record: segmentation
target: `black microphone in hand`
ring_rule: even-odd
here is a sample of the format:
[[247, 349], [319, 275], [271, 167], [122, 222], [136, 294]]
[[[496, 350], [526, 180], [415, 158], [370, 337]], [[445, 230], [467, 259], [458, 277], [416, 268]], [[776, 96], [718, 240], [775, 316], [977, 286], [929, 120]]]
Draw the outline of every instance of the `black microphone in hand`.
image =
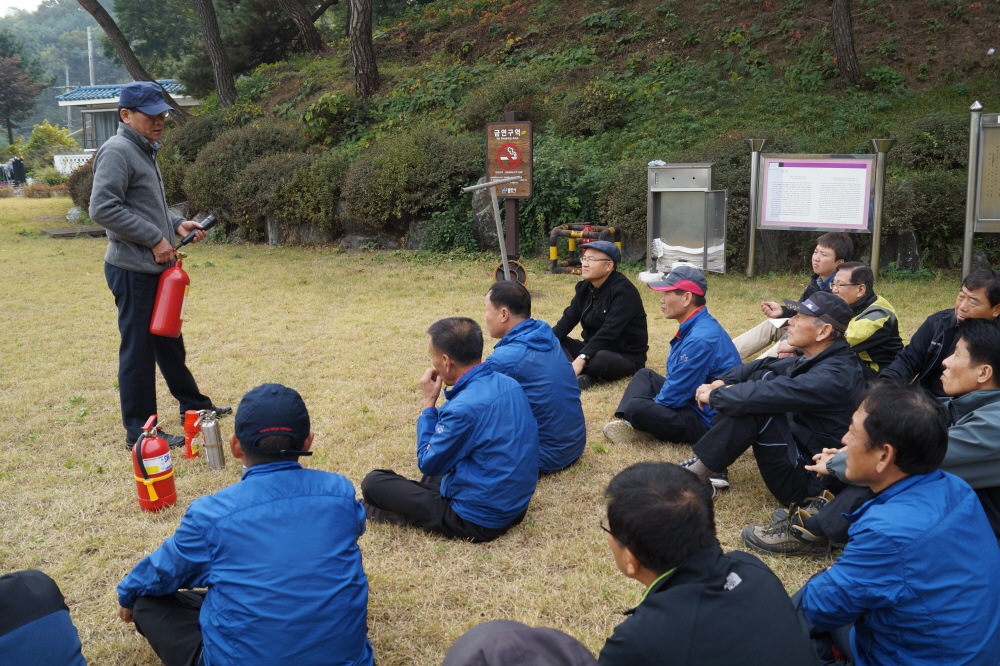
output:
[[[211, 214], [199, 223], [202, 225], [200, 230], [209, 231], [218, 221], [214, 214]], [[198, 230], [193, 230], [185, 236], [177, 247], [178, 249], [193, 241]]]

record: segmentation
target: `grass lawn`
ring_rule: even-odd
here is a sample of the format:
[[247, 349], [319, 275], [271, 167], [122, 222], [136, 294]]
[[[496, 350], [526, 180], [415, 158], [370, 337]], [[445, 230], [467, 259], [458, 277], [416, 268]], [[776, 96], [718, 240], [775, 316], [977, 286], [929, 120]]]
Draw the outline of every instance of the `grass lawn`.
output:
[[[72, 205], [68, 199], [0, 199], [0, 429], [0, 573], [30, 568], [44, 570], [61, 585], [91, 664], [159, 664], [143, 638], [117, 619], [115, 586], [134, 564], [171, 534], [190, 501], [238, 481], [240, 467], [229, 457], [225, 471], [214, 474], [202, 460], [174, 459], [179, 502], [156, 516], [139, 511], [122, 428], [116, 387], [118, 338], [115, 307], [103, 275], [104, 239], [51, 239], [38, 233], [41, 228], [69, 226], [60, 216]], [[304, 464], [346, 475], [357, 488], [368, 470], [385, 467], [416, 478], [415, 423], [421, 407], [417, 380], [428, 365], [426, 328], [438, 318], [464, 314], [482, 321], [484, 296], [497, 260], [393, 253], [344, 254], [332, 249], [204, 244], [193, 246], [185, 266], [193, 280], [184, 327], [189, 363], [203, 391], [219, 404], [236, 406], [245, 391], [263, 382], [281, 382], [301, 391], [312, 415], [316, 454]], [[583, 397], [590, 443], [579, 464], [564, 472], [541, 480], [524, 523], [493, 544], [475, 545], [388, 526], [371, 526], [361, 540], [370, 586], [369, 626], [379, 665], [440, 663], [448, 646], [464, 631], [482, 621], [503, 618], [558, 628], [579, 638], [594, 654], [643, 591], [615, 569], [598, 522], [603, 514], [602, 490], [614, 474], [634, 462], [653, 459], [677, 462], [689, 457], [689, 446], [611, 446], [601, 434], [625, 386], [625, 381], [589, 390]], [[759, 322], [761, 299], [799, 296], [806, 278], [794, 276], [748, 280], [739, 275], [710, 276], [709, 309], [734, 335]], [[740, 549], [739, 531], [747, 524], [765, 521], [776, 505], [759, 479], [752, 456], [747, 454], [729, 471], [733, 489], [716, 498], [718, 534], [724, 549]], [[879, 291], [897, 307], [907, 336], [931, 313], [953, 304], [958, 280], [947, 276], [940, 280], [879, 285]], [[576, 277], [546, 274], [546, 261], [532, 261], [528, 286], [535, 294], [534, 317], [554, 323], [571, 298]], [[640, 286], [650, 321], [649, 366], [661, 372], [675, 324], [659, 315], [657, 293]], [[830, 561], [765, 558], [791, 592]], [[159, 381], [159, 411], [170, 432], [180, 433], [176, 403]], [[232, 419], [222, 420], [223, 435], [232, 433]]]

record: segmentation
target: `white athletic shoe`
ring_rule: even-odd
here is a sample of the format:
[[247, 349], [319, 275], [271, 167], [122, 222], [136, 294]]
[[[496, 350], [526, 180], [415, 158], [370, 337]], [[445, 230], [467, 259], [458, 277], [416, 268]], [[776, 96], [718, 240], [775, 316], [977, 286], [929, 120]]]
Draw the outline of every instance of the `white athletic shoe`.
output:
[[617, 419], [608, 423], [603, 427], [602, 431], [605, 437], [613, 443], [618, 444], [651, 441], [655, 439], [650, 433], [636, 430], [626, 421], [621, 419]]

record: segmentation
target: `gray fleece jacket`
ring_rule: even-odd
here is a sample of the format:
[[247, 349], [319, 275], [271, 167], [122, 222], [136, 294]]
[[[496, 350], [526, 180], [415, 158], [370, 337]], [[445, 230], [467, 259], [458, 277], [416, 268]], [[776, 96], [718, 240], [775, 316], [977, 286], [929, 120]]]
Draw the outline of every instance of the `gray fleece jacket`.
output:
[[117, 135], [109, 138], [98, 151], [93, 161], [94, 179], [89, 214], [94, 221], [107, 229], [109, 242], [105, 257], [107, 263], [123, 269], [143, 273], [160, 274], [174, 262], [156, 264], [151, 248], [165, 238], [173, 244], [178, 226], [184, 221], [183, 217], [170, 211], [167, 205], [162, 178], [155, 160], [158, 143], [154, 146], [134, 129], [120, 123]]

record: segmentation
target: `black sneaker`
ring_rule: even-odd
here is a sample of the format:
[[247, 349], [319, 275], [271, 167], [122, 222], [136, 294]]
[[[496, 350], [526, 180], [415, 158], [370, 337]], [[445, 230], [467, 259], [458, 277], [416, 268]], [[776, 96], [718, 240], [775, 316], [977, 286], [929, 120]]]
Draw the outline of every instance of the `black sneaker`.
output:
[[766, 526], [746, 526], [741, 535], [744, 541], [750, 548], [759, 552], [775, 555], [821, 558], [830, 555], [830, 543], [827, 537], [813, 534], [803, 527], [803, 519], [808, 517], [804, 510], [800, 510], [789, 519], [781, 520]]
[[577, 376], [578, 386], [581, 391], [587, 390], [591, 388], [597, 384], [597, 379], [590, 375], [585, 374], [581, 374]]
[[218, 417], [219, 416], [229, 415], [233, 413], [233, 410], [231, 406], [213, 406], [212, 409]]
[[408, 522], [406, 518], [401, 514], [375, 507], [362, 500], [362, 504], [366, 513], [366, 520], [373, 523], [394, 525], [401, 526], [406, 526]]
[[797, 509], [801, 509], [811, 516], [817, 515], [821, 509], [835, 497], [830, 491], [824, 490], [821, 496], [807, 498], [800, 507], [796, 507], [794, 504], [787, 508], [780, 508], [775, 510], [771, 515], [772, 522], [776, 522], [786, 519], [790, 513], [794, 514]]
[[[158, 436], [164, 439], [168, 444], [169, 448], [174, 449], [184, 446], [185, 442], [185, 437], [180, 435], [171, 435], [160, 430]], [[134, 447], [135, 442], [126, 441], [126, 449], [131, 452]]]
[[725, 490], [730, 488], [730, 484], [728, 478], [728, 470], [723, 470], [723, 471], [716, 473], [709, 477], [709, 480], [713, 486], [715, 488], [719, 490]]

